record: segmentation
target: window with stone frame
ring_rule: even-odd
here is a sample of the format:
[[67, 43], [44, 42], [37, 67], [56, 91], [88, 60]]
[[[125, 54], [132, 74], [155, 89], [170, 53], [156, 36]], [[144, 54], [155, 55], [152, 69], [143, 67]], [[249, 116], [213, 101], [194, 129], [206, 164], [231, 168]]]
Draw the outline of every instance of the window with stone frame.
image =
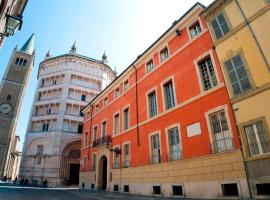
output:
[[115, 135], [119, 133], [120, 131], [120, 117], [119, 113], [118, 113], [114, 115], [114, 133]]
[[233, 93], [234, 96], [237, 96], [242, 94], [251, 89], [252, 89], [252, 85], [248, 74], [247, 68], [244, 63], [243, 60], [242, 56], [239, 54], [238, 54], [225, 62], [225, 66], [231, 86]]
[[218, 15], [211, 21], [211, 25], [213, 30], [215, 34], [216, 39], [218, 39], [222, 37], [229, 32], [230, 32], [230, 28], [223, 13], [222, 13]]
[[160, 58], [161, 62], [165, 61], [169, 56], [169, 52], [167, 47], [164, 48], [164, 49], [160, 51]]
[[213, 139], [212, 148], [213, 153], [217, 153], [222, 152], [229, 151], [234, 149], [234, 144], [232, 136], [229, 129], [227, 120], [225, 112], [225, 110], [221, 110], [219, 111], [209, 115], [211, 128], [212, 130], [212, 135]]
[[120, 151], [119, 147], [115, 147], [113, 150], [113, 157], [114, 155], [113, 160], [113, 168], [116, 169], [120, 167], [119, 165], [120, 157]]
[[97, 135], [98, 127], [96, 125], [93, 130], [93, 139], [92, 139], [94, 143], [97, 139]]
[[148, 94], [148, 103], [149, 117], [151, 118], [157, 115], [157, 102], [156, 91], [154, 91]]
[[247, 125], [243, 127], [244, 129], [245, 136], [247, 140], [247, 143], [250, 156], [263, 155], [261, 154], [269, 153], [270, 151], [270, 143], [268, 138], [267, 137], [266, 128], [264, 122], [261, 120], [260, 120], [253, 123]]
[[127, 91], [129, 87], [129, 81], [127, 79], [123, 84], [123, 91]]
[[146, 72], [148, 73], [153, 70], [154, 66], [154, 63], [152, 58], [151, 60], [149, 60], [146, 64]]
[[178, 160], [182, 158], [182, 150], [180, 142], [179, 133], [178, 127], [176, 127], [168, 129], [167, 133], [168, 135], [169, 151], [169, 159], [170, 161], [174, 160]]
[[160, 163], [161, 161], [160, 143], [159, 135], [158, 133], [150, 136], [151, 148], [151, 155], [150, 160], [152, 165], [153, 164]]
[[119, 87], [115, 89], [115, 98], [119, 97], [120, 95], [120, 91]]
[[124, 148], [123, 161], [123, 167], [129, 167], [130, 165], [130, 144], [128, 143], [126, 144], [124, 144], [123, 150]]
[[106, 96], [103, 101], [104, 106], [107, 106], [108, 102], [108, 98]]
[[85, 148], [88, 144], [88, 132], [86, 132], [84, 136], [84, 146]]
[[37, 165], [41, 164], [41, 160], [43, 153], [43, 145], [39, 145], [37, 146], [36, 159], [36, 164], [39, 164]]
[[193, 38], [199, 35], [201, 31], [201, 29], [199, 21], [196, 21], [194, 24], [189, 27], [189, 30], [191, 38]]
[[124, 108], [123, 115], [123, 130], [127, 130], [129, 128], [129, 124], [130, 118], [129, 120], [130, 115], [129, 111], [129, 107], [125, 109]]
[[166, 110], [174, 107], [175, 105], [175, 100], [174, 89], [172, 80], [171, 80], [167, 82], [163, 85], [164, 93], [165, 108]]
[[102, 137], [105, 137], [107, 134], [107, 124], [105, 120], [103, 123], [102, 121]]
[[92, 160], [91, 171], [95, 171], [96, 169], [97, 155], [96, 154], [92, 154]]
[[210, 56], [198, 62], [198, 64], [201, 80], [204, 92], [218, 85], [214, 67], [211, 59]]
[[83, 158], [82, 168], [84, 172], [86, 169], [87, 161], [87, 157], [85, 155]]

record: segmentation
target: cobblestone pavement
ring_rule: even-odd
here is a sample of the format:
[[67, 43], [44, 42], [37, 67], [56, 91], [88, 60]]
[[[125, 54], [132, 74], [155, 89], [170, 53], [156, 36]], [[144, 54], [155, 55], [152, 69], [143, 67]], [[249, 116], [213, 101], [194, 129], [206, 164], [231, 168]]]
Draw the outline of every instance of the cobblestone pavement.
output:
[[[111, 199], [118, 200], [155, 200], [168, 199], [173, 200], [181, 198], [175, 198], [153, 197], [137, 195], [133, 195], [125, 193], [108, 192], [102, 191], [80, 190], [76, 188], [40, 188], [26, 187], [10, 186], [6, 186], [0, 185], [0, 200], [87, 200], [113, 200]], [[182, 197], [181, 200], [185, 200]]]

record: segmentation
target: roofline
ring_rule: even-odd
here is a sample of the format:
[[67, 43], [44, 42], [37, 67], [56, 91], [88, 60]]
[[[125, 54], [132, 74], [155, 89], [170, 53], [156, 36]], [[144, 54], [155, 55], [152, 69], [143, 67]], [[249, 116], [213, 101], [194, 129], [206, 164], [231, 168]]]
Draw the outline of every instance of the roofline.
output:
[[[63, 55], [56, 56], [49, 58], [46, 59], [41, 62], [40, 61], [39, 67], [40, 69], [40, 65], [49, 61], [51, 61], [59, 58], [72, 56], [75, 57], [81, 58], [85, 60], [94, 62], [100, 64], [101, 64], [105, 66], [114, 74], [116, 73], [111, 69], [111, 67], [110, 66], [99, 60], [85, 56], [84, 55], [76, 54], [67, 53], [65, 54], [61, 54]], [[39, 73], [38, 74], [39, 76]]]
[[223, 3], [225, 3], [229, 1], [227, 0], [214, 0], [213, 2], [206, 7], [202, 13], [203, 14], [204, 14], [210, 10], [215, 4], [220, 3], [223, 1]]
[[87, 104], [82, 110], [83, 111], [94, 101], [100, 96], [113, 84], [127, 71], [134, 66], [135, 63], [145, 54], [163, 37], [173, 28], [187, 15], [197, 6], [201, 6], [204, 10], [206, 7], [204, 5], [199, 2], [197, 2], [187, 11], [177, 20], [156, 40], [141, 54], [118, 76], [103, 90]]

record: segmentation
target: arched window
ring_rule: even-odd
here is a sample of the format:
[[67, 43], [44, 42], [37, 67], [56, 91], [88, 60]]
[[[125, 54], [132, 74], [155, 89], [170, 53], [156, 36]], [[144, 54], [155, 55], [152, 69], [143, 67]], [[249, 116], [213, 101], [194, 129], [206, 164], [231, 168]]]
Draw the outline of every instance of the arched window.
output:
[[20, 58], [18, 58], [20, 57], [16, 58], [15, 64], [18, 65], [19, 63]]
[[24, 58], [23, 65], [24, 66], [25, 66], [27, 62], [26, 58], [25, 60]]

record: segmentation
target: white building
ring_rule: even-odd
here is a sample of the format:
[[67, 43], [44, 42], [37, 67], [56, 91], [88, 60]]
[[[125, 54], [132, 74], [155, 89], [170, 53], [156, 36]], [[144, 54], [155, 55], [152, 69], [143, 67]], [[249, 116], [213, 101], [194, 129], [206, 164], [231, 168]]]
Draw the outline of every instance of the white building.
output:
[[101, 61], [76, 54], [76, 47], [74, 42], [69, 53], [51, 58], [51, 51], [47, 53], [45, 59], [39, 64], [38, 78], [38, 82], [24, 144], [22, 160], [20, 171], [20, 179], [28, 179], [29, 183], [42, 183], [46, 180], [50, 186], [54, 186], [64, 184], [79, 184], [79, 169], [82, 125], [83, 119], [81, 109], [85, 106], [101, 91], [110, 83], [115, 79], [116, 75], [107, 64], [107, 56], [104, 54]]

